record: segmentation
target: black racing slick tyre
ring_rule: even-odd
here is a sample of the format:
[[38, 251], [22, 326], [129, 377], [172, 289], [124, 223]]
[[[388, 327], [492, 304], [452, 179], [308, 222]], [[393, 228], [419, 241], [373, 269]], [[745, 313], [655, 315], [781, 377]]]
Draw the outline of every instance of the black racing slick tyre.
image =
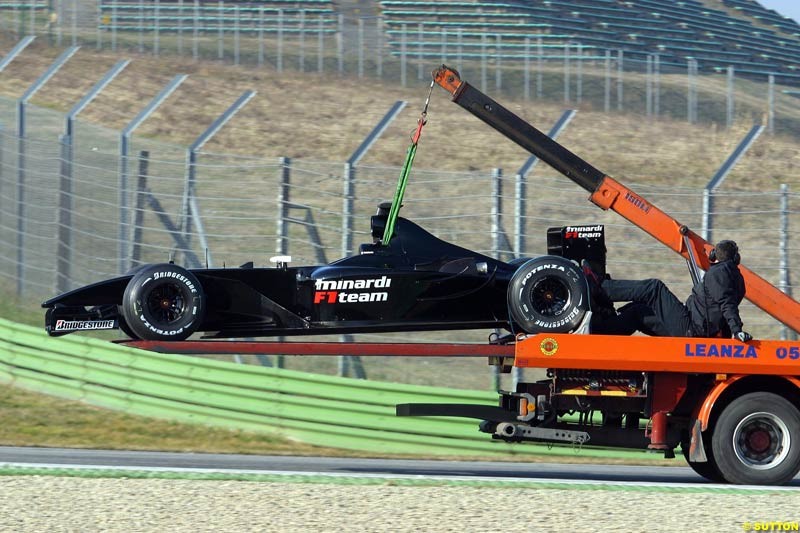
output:
[[136, 337], [146, 340], [183, 340], [187, 338], [199, 328], [203, 319], [205, 308], [205, 295], [197, 278], [187, 270], [172, 264], [156, 264], [140, 269], [129, 282], [124, 293], [122, 305], [123, 317], [128, 327]]
[[737, 398], [724, 408], [716, 422], [711, 438], [712, 450], [720, 473], [727, 482], [738, 484], [780, 485], [791, 481], [800, 469], [800, 411], [788, 400], [773, 393], [755, 392]]
[[588, 285], [581, 270], [571, 261], [558, 256], [543, 256], [526, 261], [514, 274], [508, 287], [508, 305], [512, 320], [516, 325], [529, 334], [546, 332], [561, 333], [574, 331], [581, 323], [590, 307]]

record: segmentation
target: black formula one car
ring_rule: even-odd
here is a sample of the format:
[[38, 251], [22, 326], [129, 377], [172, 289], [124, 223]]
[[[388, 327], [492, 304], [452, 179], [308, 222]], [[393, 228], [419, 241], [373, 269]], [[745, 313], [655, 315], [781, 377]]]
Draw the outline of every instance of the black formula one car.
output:
[[132, 338], [151, 340], [182, 340], [197, 332], [205, 332], [205, 337], [217, 338], [492, 328], [504, 328], [512, 332], [570, 332], [586, 324], [591, 313], [586, 279], [576, 261], [586, 258], [604, 269], [605, 251], [602, 226], [552, 228], [548, 233], [548, 256], [506, 263], [443, 241], [405, 218], [395, 218], [387, 245], [381, 242], [389, 217], [389, 206], [383, 203], [370, 222], [374, 243], [361, 245], [359, 254], [319, 266], [290, 267], [285, 259], [275, 268], [253, 268], [252, 263], [236, 268], [185, 269], [172, 263], [143, 265], [129, 274], [82, 287], [45, 301], [47, 333], [54, 336], [76, 331], [119, 328]]

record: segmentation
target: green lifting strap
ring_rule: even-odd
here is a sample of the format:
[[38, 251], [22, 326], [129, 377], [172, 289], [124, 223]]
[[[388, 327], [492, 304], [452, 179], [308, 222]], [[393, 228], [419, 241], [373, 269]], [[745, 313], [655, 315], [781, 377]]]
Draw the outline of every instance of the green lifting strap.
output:
[[407, 154], [399, 179], [385, 227], [385, 230], [380, 244], [387, 247], [393, 234], [396, 221], [402, 201], [413, 162], [416, 152], [422, 129], [426, 123], [427, 111], [435, 82], [432, 81], [428, 95], [414, 134], [412, 135], [411, 144], [408, 149]]

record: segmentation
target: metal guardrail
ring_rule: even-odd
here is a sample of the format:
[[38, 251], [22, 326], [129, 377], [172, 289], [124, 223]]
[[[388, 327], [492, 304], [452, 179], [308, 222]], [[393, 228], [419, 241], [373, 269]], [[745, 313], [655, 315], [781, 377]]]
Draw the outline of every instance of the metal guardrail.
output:
[[[395, 403], [426, 402], [495, 403], [495, 393], [398, 384], [334, 377], [192, 357], [147, 352], [75, 335], [62, 338], [50, 338], [39, 329], [0, 319], [0, 382], [131, 414], [252, 431], [273, 433], [315, 445], [371, 452], [437, 455], [501, 455], [505, 456], [572, 453], [570, 448], [507, 444], [495, 441], [477, 431], [477, 421], [453, 418], [407, 418], [394, 416]], [[581, 453], [586, 456], [643, 457], [641, 452], [583, 449]]]

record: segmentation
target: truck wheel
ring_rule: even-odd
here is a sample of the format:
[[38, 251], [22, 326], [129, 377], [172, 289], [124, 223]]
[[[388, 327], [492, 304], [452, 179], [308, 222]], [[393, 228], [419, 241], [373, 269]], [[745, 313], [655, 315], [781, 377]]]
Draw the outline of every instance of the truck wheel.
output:
[[704, 447], [708, 461], [706, 462], [695, 462], [689, 460], [689, 441], [681, 444], [683, 455], [687, 463], [693, 471], [702, 477], [712, 482], [721, 483], [725, 481], [718, 469], [711, 450], [711, 447], [706, 442]]
[[138, 271], [129, 282], [124, 293], [122, 305], [122, 314], [127, 326], [136, 338], [147, 340], [184, 340], [198, 329], [202, 321], [205, 308], [205, 297], [201, 286], [195, 276], [185, 269], [172, 264], [157, 264], [148, 266]]
[[712, 433], [712, 451], [721, 475], [729, 482], [739, 484], [759, 484], [770, 485], [783, 484], [793, 479], [800, 469], [800, 417], [800, 413], [794, 405], [784, 398], [775, 394], [763, 392], [756, 392], [741, 396], [730, 403], [722, 412]]
[[573, 262], [559, 256], [543, 256], [530, 260], [518, 268], [511, 280], [508, 290], [508, 302], [512, 321], [527, 333], [551, 332], [555, 333], [572, 331], [579, 326], [589, 308], [588, 286], [583, 274]]

